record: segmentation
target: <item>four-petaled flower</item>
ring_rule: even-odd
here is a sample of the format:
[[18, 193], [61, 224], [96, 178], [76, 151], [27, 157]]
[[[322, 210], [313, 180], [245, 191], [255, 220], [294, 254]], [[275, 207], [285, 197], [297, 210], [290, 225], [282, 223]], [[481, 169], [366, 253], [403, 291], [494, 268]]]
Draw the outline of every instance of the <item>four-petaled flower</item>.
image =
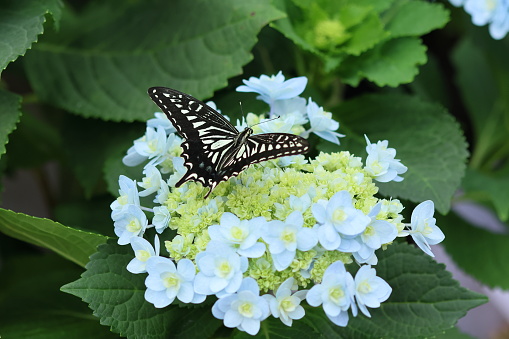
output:
[[195, 261], [199, 270], [194, 282], [194, 288], [197, 293], [208, 295], [216, 294], [220, 298], [222, 295], [234, 293], [239, 289], [243, 278], [243, 274], [247, 269], [248, 265], [248, 261], [246, 257], [239, 256], [231, 247], [223, 243], [215, 241], [211, 241], [207, 246], [206, 251], [200, 252], [196, 257]]
[[305, 299], [308, 291], [306, 290], [302, 290], [292, 293], [292, 287], [295, 283], [294, 278], [291, 277], [284, 281], [276, 291], [275, 296], [267, 294], [262, 296], [268, 301], [271, 313], [276, 318], [278, 318], [286, 325], [291, 327], [293, 320], [301, 319], [305, 314], [304, 308], [300, 305], [301, 301]]
[[250, 220], [241, 220], [232, 213], [227, 212], [222, 215], [220, 222], [220, 225], [213, 225], [208, 228], [208, 232], [212, 242], [213, 241], [220, 242], [232, 247], [239, 255], [251, 258], [257, 258], [262, 256], [265, 251], [265, 244], [257, 241], [261, 235], [261, 231], [266, 223], [265, 219], [261, 217], [254, 218]]
[[144, 233], [148, 223], [146, 216], [139, 206], [135, 205], [128, 205], [126, 209], [124, 209], [122, 214], [114, 223], [114, 230], [115, 234], [119, 237], [118, 242], [119, 245], [125, 245], [130, 243], [131, 238], [140, 236]]
[[420, 249], [430, 256], [435, 257], [431, 250], [430, 245], [438, 244], [444, 240], [445, 236], [438, 226], [436, 226], [436, 220], [433, 216], [434, 212], [434, 204], [430, 199], [419, 204], [412, 212], [410, 230], [403, 231], [402, 234], [410, 235]]
[[365, 138], [367, 143], [366, 150], [368, 154], [366, 161], [365, 170], [372, 175], [374, 179], [380, 182], [387, 182], [392, 181], [399, 182], [404, 179], [398, 175], [407, 172], [407, 167], [402, 164], [399, 159], [395, 159], [396, 151], [394, 148], [388, 148], [388, 140], [378, 141], [378, 144], [372, 144], [369, 140], [367, 136]]
[[[369, 265], [363, 265], [357, 272], [354, 280], [355, 284], [355, 299], [359, 308], [364, 315], [371, 317], [367, 307], [374, 308], [380, 307], [380, 303], [386, 301], [389, 297], [392, 291], [392, 289], [386, 281], [381, 278], [376, 276], [376, 270]], [[356, 310], [352, 313], [356, 316]]]
[[343, 327], [347, 325], [349, 317], [347, 311], [351, 306], [353, 312], [356, 312], [354, 297], [354, 281], [352, 275], [346, 271], [343, 262], [337, 261], [330, 265], [326, 270], [320, 284], [316, 284], [311, 288], [307, 294], [306, 299], [309, 305], [316, 307], [323, 304], [323, 308], [328, 318], [335, 324]]
[[241, 286], [235, 294], [228, 294], [218, 299], [212, 307], [212, 314], [218, 319], [223, 319], [225, 327], [233, 328], [237, 328], [242, 331], [244, 331], [251, 335], [257, 334], [260, 328], [260, 322], [267, 318], [270, 314], [267, 301], [263, 297], [259, 295], [259, 288], [257, 283], [251, 276], [243, 279]]
[[285, 222], [277, 220], [271, 221], [266, 224], [263, 234], [263, 239], [269, 246], [269, 250], [271, 254], [276, 270], [281, 271], [287, 268], [292, 262], [296, 254], [296, 250], [305, 251], [309, 250], [317, 244], [318, 240], [315, 232], [312, 228], [303, 227], [304, 220], [300, 212], [294, 211], [286, 218]]
[[130, 242], [133, 250], [135, 253], [135, 258], [132, 259], [126, 267], [128, 271], [135, 274], [148, 272], [146, 270], [146, 266], [148, 259], [155, 256], [159, 256], [160, 248], [160, 244], [158, 236], [156, 234], [154, 241], [154, 247], [145, 239], [141, 237], [137, 237], [131, 238]]
[[145, 292], [145, 299], [157, 308], [167, 307], [170, 304], [177, 298], [184, 303], [200, 303], [204, 301], [207, 296], [195, 293], [193, 286], [193, 282], [196, 273], [196, 269], [192, 261], [188, 259], [183, 259], [178, 262], [176, 267], [171, 259], [164, 257], [157, 257], [155, 256], [148, 259], [146, 267], [148, 274], [145, 283], [147, 289]]

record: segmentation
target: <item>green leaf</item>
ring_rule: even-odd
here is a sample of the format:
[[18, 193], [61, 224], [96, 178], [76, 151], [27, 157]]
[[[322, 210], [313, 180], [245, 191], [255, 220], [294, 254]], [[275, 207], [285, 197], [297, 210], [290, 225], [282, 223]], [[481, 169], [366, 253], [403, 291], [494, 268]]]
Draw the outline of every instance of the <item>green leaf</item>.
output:
[[[446, 240], [443, 244], [455, 263], [459, 265], [465, 272], [484, 284], [491, 287], [499, 287], [506, 290], [509, 289], [509, 268], [506, 264], [506, 259], [509, 255], [509, 238], [506, 234], [494, 233], [487, 230], [473, 226], [455, 214], [451, 213], [443, 217], [437, 216], [437, 223], [446, 235]], [[447, 237], [454, 237], [453, 241], [447, 241]]]
[[221, 322], [213, 317], [209, 305], [205, 307], [184, 308], [174, 305], [158, 310], [144, 299], [145, 286], [144, 281], [147, 275], [143, 274], [135, 275], [129, 272], [125, 268], [133, 256], [130, 246], [117, 246], [112, 239], [108, 244], [100, 246], [97, 253], [92, 256], [81, 278], [62, 287], [63, 291], [77, 296], [84, 300], [94, 310], [94, 314], [100, 318], [102, 324], [111, 326], [112, 331], [128, 337], [159, 338], [188, 338], [208, 338], [221, 326]]
[[452, 279], [451, 273], [445, 270], [445, 265], [437, 263], [414, 247], [404, 244], [393, 244], [379, 255], [379, 262], [376, 267], [377, 275], [386, 280], [393, 289], [390, 298], [377, 309], [370, 309], [371, 319], [361, 314], [354, 318], [350, 317], [347, 327], [343, 328], [334, 325], [325, 318], [323, 310], [319, 309], [308, 310], [306, 315], [302, 320], [326, 337], [349, 338], [397, 338], [428, 337], [436, 335], [452, 327], [470, 309], [487, 302], [487, 297], [461, 287], [458, 282]]
[[15, 131], [9, 137], [9, 143], [7, 147], [8, 162], [9, 168], [32, 168], [43, 165], [50, 160], [61, 159], [64, 151], [61, 138], [61, 131], [52, 123], [40, 118], [29, 112], [22, 115]]
[[17, 95], [7, 92], [0, 90], [0, 112], [3, 112], [0, 116], [0, 158], [6, 151], [5, 145], [8, 143], [8, 137], [11, 132], [16, 128], [16, 124], [19, 122], [21, 114], [20, 107], [21, 102], [21, 98]]
[[358, 57], [350, 57], [341, 64], [340, 74], [343, 82], [356, 87], [362, 79], [366, 78], [379, 86], [388, 86], [395, 87], [402, 84], [411, 82], [418, 73], [418, 66], [425, 64], [427, 60], [426, 53], [426, 48], [418, 38], [399, 38], [386, 41], [385, 43], [376, 45], [374, 48], [362, 54]]
[[392, 37], [419, 36], [426, 34], [436, 29], [444, 27], [449, 20], [449, 12], [442, 4], [436, 3], [432, 3], [425, 1], [405, 1], [395, 8], [395, 12], [391, 12], [391, 17], [386, 29], [390, 32]]
[[46, 14], [51, 13], [56, 26], [60, 18], [62, 2], [58, 0], [5, 0], [0, 3], [0, 72], [4, 70], [9, 63], [17, 59], [19, 55], [24, 55], [26, 50], [30, 49], [33, 43], [37, 41], [39, 35], [43, 33], [43, 25], [46, 20]]
[[80, 115], [118, 121], [146, 120], [157, 109], [147, 95], [147, 89], [152, 86], [165, 86], [178, 89], [199, 98], [211, 97], [213, 91], [227, 85], [227, 79], [242, 72], [242, 67], [252, 59], [250, 51], [256, 42], [256, 36], [262, 27], [283, 15], [272, 6], [269, 0], [237, 1], [233, 0], [191, 1], [175, 1], [128, 2], [116, 1], [114, 6], [108, 2], [92, 2], [86, 12], [68, 28], [62, 23], [62, 31], [66, 28], [67, 35], [38, 45], [26, 58], [26, 69], [33, 88], [43, 100]]
[[467, 195], [474, 197], [479, 201], [490, 201], [494, 206], [498, 216], [503, 221], [507, 221], [509, 218], [509, 178], [507, 175], [499, 176], [487, 175], [472, 169], [468, 169], [465, 178], [463, 181], [463, 187]]
[[20, 256], [18, 252], [17, 256], [2, 257], [2, 279], [0, 279], [0, 326], [2, 338], [58, 339], [77, 338], [118, 338], [99, 324], [98, 320], [91, 316], [89, 310], [85, 305], [75, 298], [59, 291], [60, 286], [79, 275], [81, 271], [79, 267], [51, 253]]
[[84, 266], [88, 261], [91, 254], [95, 252], [98, 245], [105, 242], [107, 237], [97, 234], [74, 229], [48, 219], [38, 218], [20, 213], [16, 213], [10, 210], [0, 209], [0, 231], [5, 234], [14, 238], [39, 246], [52, 250], [63, 257], [79, 265]]
[[89, 198], [97, 187], [104, 174], [104, 169], [106, 162], [109, 158], [118, 154], [120, 150], [124, 150], [128, 148], [136, 138], [140, 137], [144, 132], [144, 126], [140, 124], [126, 124], [107, 122], [95, 119], [85, 119], [75, 116], [67, 116], [64, 126], [62, 134], [66, 147], [65, 151], [78, 180], [79, 180], [85, 191], [85, 196]]
[[[399, 183], [377, 183], [383, 195], [404, 198], [417, 203], [430, 199], [434, 201], [436, 209], [444, 214], [449, 210], [452, 197], [457, 189], [464, 174], [466, 159], [468, 155], [467, 148], [462, 132], [458, 124], [441, 106], [423, 101], [412, 96], [394, 95], [366, 95], [344, 103], [336, 109], [338, 119], [341, 123], [341, 128], [347, 128], [347, 137], [342, 139], [342, 149], [348, 149], [358, 156], [364, 156], [365, 142], [363, 135], [366, 134], [372, 143], [378, 140], [389, 140], [389, 147], [397, 149], [397, 157], [409, 169], [403, 176], [404, 180]], [[348, 144], [348, 139], [356, 144]]]

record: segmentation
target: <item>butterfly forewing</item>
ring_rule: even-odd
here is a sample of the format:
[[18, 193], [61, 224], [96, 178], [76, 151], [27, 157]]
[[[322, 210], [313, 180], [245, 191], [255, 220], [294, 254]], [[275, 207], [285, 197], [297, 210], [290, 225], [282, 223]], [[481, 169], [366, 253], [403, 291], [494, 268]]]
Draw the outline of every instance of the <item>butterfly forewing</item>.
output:
[[182, 156], [188, 172], [176, 183], [177, 188], [188, 180], [200, 182], [203, 186], [211, 188], [204, 198], [206, 198], [219, 183], [237, 175], [251, 164], [288, 155], [302, 154], [308, 151], [309, 145], [306, 139], [292, 134], [280, 133], [271, 133], [255, 135], [251, 135], [252, 131], [249, 127], [241, 133], [222, 115], [202, 102], [184, 93], [164, 87], [151, 87], [148, 92], [153, 101], [163, 110], [178, 132], [185, 139], [182, 145], [183, 151]]

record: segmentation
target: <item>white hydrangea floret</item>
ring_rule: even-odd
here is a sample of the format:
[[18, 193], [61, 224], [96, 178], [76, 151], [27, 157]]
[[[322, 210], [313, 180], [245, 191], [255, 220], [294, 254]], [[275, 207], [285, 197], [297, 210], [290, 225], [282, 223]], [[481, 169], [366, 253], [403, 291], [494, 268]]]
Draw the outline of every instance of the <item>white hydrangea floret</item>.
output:
[[168, 226], [171, 219], [171, 215], [169, 210], [167, 206], [163, 205], [161, 206], [156, 206], [153, 208], [154, 214], [152, 221], [152, 223], [158, 233], [161, 234]]
[[444, 240], [445, 236], [438, 226], [436, 226], [436, 220], [433, 216], [434, 212], [434, 204], [430, 199], [419, 204], [412, 213], [411, 218], [410, 230], [401, 231], [405, 235], [410, 235], [420, 249], [430, 256], [434, 257], [430, 245], [436, 245]]
[[145, 292], [145, 299], [157, 308], [167, 307], [170, 304], [177, 298], [184, 303], [200, 303], [204, 301], [207, 296], [196, 293], [193, 288], [193, 283], [196, 273], [196, 269], [192, 261], [188, 259], [181, 259], [176, 266], [170, 258], [160, 257], [150, 257], [147, 262], [147, 269], [148, 275], [145, 281], [147, 289]]
[[311, 288], [307, 294], [306, 299], [309, 305], [315, 307], [322, 305], [327, 317], [336, 325], [344, 327], [347, 325], [349, 318], [347, 310], [351, 307], [353, 312], [356, 312], [354, 297], [354, 284], [353, 277], [346, 270], [342, 261], [336, 261], [327, 268], [320, 284], [316, 284]]
[[166, 114], [159, 112], [155, 112], [157, 113], [154, 113], [155, 118], [149, 119], [147, 122], [147, 126], [157, 130], [158, 127], [162, 127], [164, 128], [166, 133], [168, 134], [175, 133], [177, 132], [175, 128], [168, 118]]
[[224, 243], [235, 249], [239, 255], [251, 258], [257, 258], [262, 256], [265, 252], [265, 244], [257, 241], [261, 237], [261, 232], [266, 222], [263, 217], [259, 217], [248, 220], [241, 220], [232, 213], [226, 212], [221, 216], [220, 225], [213, 225], [208, 228], [209, 235], [212, 241], [216, 241]]
[[268, 304], [265, 298], [259, 296], [259, 288], [257, 283], [251, 276], [243, 279], [242, 283], [238, 291], [233, 294], [228, 294], [218, 299], [212, 307], [212, 314], [218, 319], [223, 319], [225, 327], [236, 328], [249, 334], [254, 335], [258, 333], [260, 328], [260, 322], [267, 318], [270, 313]]
[[123, 175], [119, 175], [119, 196], [116, 200], [111, 203], [110, 207], [112, 210], [111, 217], [114, 222], [121, 217], [122, 217], [124, 209], [129, 205], [134, 205], [139, 206], [140, 204], [139, 196], [136, 181], [129, 178]]
[[194, 290], [200, 294], [210, 295], [215, 294], [219, 297], [226, 294], [234, 293], [239, 289], [242, 282], [243, 274], [248, 269], [248, 261], [246, 257], [239, 256], [231, 247], [223, 243], [215, 241], [208, 242], [206, 250], [197, 254], [195, 261], [198, 267], [199, 271], [195, 279]]
[[380, 304], [388, 299], [392, 291], [392, 289], [386, 281], [376, 275], [376, 270], [369, 265], [363, 265], [357, 272], [354, 280], [355, 284], [355, 297], [358, 307], [362, 313], [369, 317], [371, 317], [367, 307], [374, 308], [380, 307]]
[[375, 265], [377, 261], [376, 255], [374, 255], [375, 250], [379, 249], [382, 245], [393, 241], [397, 237], [398, 233], [397, 228], [391, 223], [385, 220], [377, 220], [376, 217], [381, 210], [382, 204], [378, 202], [367, 215], [371, 218], [371, 221], [363, 232], [359, 236], [361, 247], [358, 251], [354, 253], [354, 258], [360, 263], [369, 263]]
[[309, 250], [317, 244], [318, 240], [315, 229], [303, 227], [304, 221], [302, 214], [298, 211], [294, 211], [286, 218], [285, 222], [274, 220], [267, 223], [262, 236], [264, 241], [268, 244], [270, 253], [274, 263], [276, 270], [281, 271], [289, 267], [296, 255], [296, 250], [305, 251]]
[[152, 165], [146, 165], [142, 173], [146, 176], [137, 184], [141, 187], [145, 189], [139, 193], [139, 197], [144, 197], [154, 193], [159, 190], [160, 186], [162, 183], [162, 178], [161, 174], [156, 166]]
[[360, 245], [356, 237], [363, 232], [371, 221], [371, 218], [353, 206], [353, 201], [348, 191], [340, 191], [332, 196], [330, 201], [320, 200], [312, 206], [312, 212], [319, 225], [317, 226], [319, 243], [327, 250], [339, 250], [343, 252], [355, 252], [360, 249]]
[[148, 271], [146, 271], [146, 266], [148, 259], [155, 256], [159, 256], [160, 248], [160, 244], [158, 236], [156, 234], [154, 241], [154, 247], [145, 239], [141, 237], [137, 237], [131, 238], [130, 242], [133, 250], [135, 254], [135, 258], [130, 261], [126, 267], [128, 271], [134, 274], [144, 273]]
[[122, 214], [114, 223], [114, 230], [115, 234], [119, 237], [118, 242], [119, 245], [125, 245], [130, 243], [131, 238], [135, 237], [142, 236], [145, 231], [147, 227], [148, 223], [146, 216], [139, 206], [133, 205], [128, 205]]
[[396, 151], [394, 148], [388, 148], [388, 140], [378, 141], [378, 144], [372, 144], [369, 140], [367, 136], [365, 138], [367, 143], [366, 150], [368, 154], [366, 161], [365, 170], [372, 175], [374, 179], [380, 182], [387, 182], [392, 181], [399, 182], [404, 179], [398, 175], [405, 173], [407, 171], [407, 167], [402, 164], [399, 159], [395, 159]]
[[320, 137], [326, 140], [339, 145], [339, 137], [344, 137], [345, 135], [335, 132], [339, 127], [339, 123], [332, 118], [332, 113], [324, 111], [323, 107], [319, 106], [309, 98], [307, 109], [307, 114], [311, 127], [303, 136], [306, 137], [311, 133], [314, 133]]
[[275, 296], [267, 294], [262, 296], [268, 301], [271, 313], [276, 318], [278, 318], [286, 325], [291, 327], [293, 320], [301, 319], [305, 314], [304, 308], [300, 305], [301, 301], [305, 299], [308, 291], [306, 290], [297, 291], [292, 294], [292, 288], [295, 283], [295, 279], [292, 277], [284, 281], [279, 287], [275, 294]]

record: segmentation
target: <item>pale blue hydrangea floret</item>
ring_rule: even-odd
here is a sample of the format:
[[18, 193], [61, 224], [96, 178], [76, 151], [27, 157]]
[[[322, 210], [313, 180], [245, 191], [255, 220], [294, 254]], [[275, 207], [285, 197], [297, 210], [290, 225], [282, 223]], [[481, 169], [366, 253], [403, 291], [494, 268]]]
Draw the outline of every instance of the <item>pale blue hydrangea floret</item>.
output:
[[436, 220], [433, 216], [434, 212], [434, 204], [430, 199], [419, 204], [412, 212], [410, 230], [402, 231], [403, 235], [410, 235], [420, 249], [430, 256], [435, 257], [431, 251], [430, 245], [438, 244], [444, 240], [445, 236], [438, 226], [436, 226]]
[[145, 292], [145, 299], [157, 308], [167, 307], [170, 304], [177, 298], [184, 303], [201, 303], [205, 300], [206, 296], [195, 293], [193, 286], [193, 282], [196, 274], [196, 269], [192, 261], [188, 259], [181, 259], [176, 266], [171, 259], [165, 257], [155, 256], [148, 259], [146, 267], [148, 274], [145, 283], [147, 289]]
[[306, 99], [299, 97], [289, 99], [285, 100], [279, 100], [274, 102], [273, 106], [274, 112], [282, 117], [290, 116], [294, 117], [295, 121], [294, 123], [299, 125], [303, 125], [308, 122], [307, 115]]
[[[374, 308], [380, 307], [380, 303], [387, 300], [392, 292], [392, 289], [386, 281], [376, 275], [376, 270], [369, 265], [363, 265], [357, 272], [354, 280], [355, 284], [355, 298], [358, 307], [362, 313], [369, 317], [371, 317], [367, 307]], [[352, 313], [356, 316], [356, 311]]]
[[313, 286], [307, 294], [306, 299], [309, 305], [316, 307], [322, 305], [327, 317], [335, 324], [339, 326], [345, 327], [349, 321], [348, 310], [350, 307], [355, 308], [354, 294], [355, 294], [353, 277], [345, 268], [343, 262], [337, 261], [329, 266], [326, 270], [323, 276], [322, 282]]
[[312, 206], [312, 212], [318, 224], [316, 227], [320, 244], [327, 250], [338, 250], [351, 253], [360, 250], [360, 245], [356, 237], [363, 232], [371, 221], [371, 218], [367, 216], [361, 211], [355, 208], [353, 204], [349, 191], [342, 191], [337, 193], [328, 201], [320, 200]]
[[177, 132], [175, 128], [168, 118], [167, 118], [166, 114], [159, 112], [155, 112], [157, 113], [154, 113], [155, 118], [149, 119], [147, 122], [147, 127], [152, 127], [150, 128], [156, 129], [160, 126], [164, 128], [166, 133], [168, 134], [175, 133]]
[[172, 140], [175, 138], [175, 134], [170, 134], [168, 137], [163, 126], [159, 126], [155, 129], [150, 127], [147, 127], [145, 135], [134, 141], [134, 145], [128, 149], [128, 153], [123, 159], [123, 163], [127, 166], [137, 166], [147, 159], [151, 159], [150, 164], [156, 165], [163, 161], [172, 143]]
[[212, 307], [212, 314], [218, 319], [223, 319], [225, 327], [236, 328], [249, 334], [254, 335], [258, 333], [260, 329], [260, 322], [266, 319], [270, 313], [268, 304], [265, 298], [259, 295], [260, 293], [258, 284], [253, 278], [249, 277], [243, 279], [242, 283], [238, 291], [233, 294], [228, 294], [218, 299]]
[[332, 113], [324, 111], [323, 107], [319, 106], [309, 98], [309, 101], [307, 107], [307, 113], [311, 126], [311, 128], [305, 133], [304, 137], [307, 137], [310, 133], [314, 133], [320, 137], [326, 140], [339, 145], [339, 137], [344, 137], [345, 135], [335, 132], [339, 127], [339, 122], [332, 119]]
[[489, 24], [489, 31], [492, 38], [498, 40], [504, 38], [509, 31], [509, 0], [448, 0], [454, 5], [458, 7], [463, 5], [465, 11], [471, 15], [473, 25], [482, 26]]
[[114, 222], [122, 216], [124, 211], [128, 205], [134, 205], [139, 206], [140, 204], [139, 196], [137, 186], [135, 181], [123, 175], [119, 175], [119, 197], [109, 205], [112, 210], [111, 217]]
[[250, 77], [249, 80], [243, 80], [244, 85], [238, 86], [236, 90], [239, 92], [254, 92], [260, 94], [258, 98], [271, 105], [276, 101], [290, 99], [299, 96], [304, 90], [307, 84], [307, 78], [302, 76], [286, 80], [281, 71], [276, 75], [269, 76], [265, 75], [260, 76], [260, 78]]
[[137, 237], [131, 238], [130, 242], [133, 250], [135, 254], [135, 258], [132, 259], [127, 266], [128, 271], [134, 274], [144, 273], [148, 271], [146, 271], [146, 266], [148, 259], [155, 256], [159, 256], [160, 248], [160, 244], [158, 236], [156, 234], [154, 242], [154, 247], [145, 239], [141, 237]]
[[261, 236], [261, 232], [266, 222], [263, 217], [259, 217], [248, 220], [241, 220], [232, 213], [226, 212], [221, 216], [220, 225], [215, 225], [209, 226], [208, 231], [211, 241], [216, 241], [226, 244], [234, 249], [239, 255], [251, 258], [257, 258], [262, 256], [265, 252], [265, 244], [258, 241]]
[[152, 221], [152, 223], [158, 233], [161, 234], [168, 226], [169, 222], [171, 219], [171, 214], [167, 206], [163, 205], [161, 206], [155, 206], [153, 209], [154, 215]]
[[147, 227], [148, 223], [146, 216], [139, 206], [133, 205], [128, 205], [126, 209], [124, 209], [122, 214], [114, 223], [114, 230], [115, 234], [119, 237], [118, 242], [119, 245], [124, 245], [129, 244], [132, 238], [135, 237], [142, 236], [145, 231]]
[[383, 182], [387, 182], [392, 181], [399, 182], [404, 179], [398, 175], [407, 172], [407, 167], [402, 164], [399, 159], [395, 159], [396, 151], [394, 148], [388, 148], [388, 140], [378, 141], [378, 144], [372, 144], [369, 140], [367, 136], [365, 138], [367, 143], [366, 150], [368, 154], [366, 161], [365, 170], [373, 176], [376, 181]]
[[229, 245], [214, 241], [207, 245], [206, 251], [200, 252], [196, 257], [195, 261], [198, 267], [199, 271], [195, 279], [194, 286], [195, 291], [200, 294], [210, 295], [215, 294], [219, 297], [226, 294], [234, 293], [239, 289], [242, 282], [243, 274], [247, 269], [248, 265], [248, 261], [246, 257], [240, 257]]
[[137, 185], [145, 189], [139, 193], [139, 197], [144, 197], [154, 193], [154, 192], [158, 191], [162, 183], [162, 177], [160, 172], [156, 166], [152, 165], [148, 165], [144, 167], [143, 173], [146, 176], [142, 180], [142, 182], [139, 182]]
[[293, 294], [292, 290], [295, 283], [295, 278], [289, 278], [283, 282], [275, 293], [275, 296], [267, 294], [262, 296], [267, 300], [272, 316], [281, 320], [286, 325], [291, 327], [293, 320], [297, 320], [303, 318], [305, 314], [304, 308], [300, 305], [301, 301], [305, 299], [308, 291], [306, 290], [297, 291]]
[[268, 244], [270, 253], [276, 270], [281, 271], [287, 268], [292, 262], [296, 254], [296, 250], [305, 251], [309, 250], [315, 246], [318, 241], [317, 236], [314, 230], [303, 226], [304, 221], [301, 213], [295, 210], [286, 218], [285, 222], [277, 220], [269, 221], [266, 225], [263, 234], [263, 240]]
[[292, 127], [296, 124], [294, 115], [285, 115], [287, 116], [282, 116], [278, 119], [270, 120], [265, 120], [259, 125], [263, 133], [291, 133]]
[[376, 217], [381, 210], [382, 204], [379, 203], [372, 208], [368, 215], [371, 219], [371, 221], [363, 232], [359, 236], [359, 242], [361, 247], [358, 251], [354, 253], [354, 257], [358, 263], [368, 263], [373, 265], [377, 264], [377, 258], [374, 251], [378, 249], [384, 244], [392, 242], [398, 236], [398, 230], [393, 224], [385, 220], [377, 220]]

